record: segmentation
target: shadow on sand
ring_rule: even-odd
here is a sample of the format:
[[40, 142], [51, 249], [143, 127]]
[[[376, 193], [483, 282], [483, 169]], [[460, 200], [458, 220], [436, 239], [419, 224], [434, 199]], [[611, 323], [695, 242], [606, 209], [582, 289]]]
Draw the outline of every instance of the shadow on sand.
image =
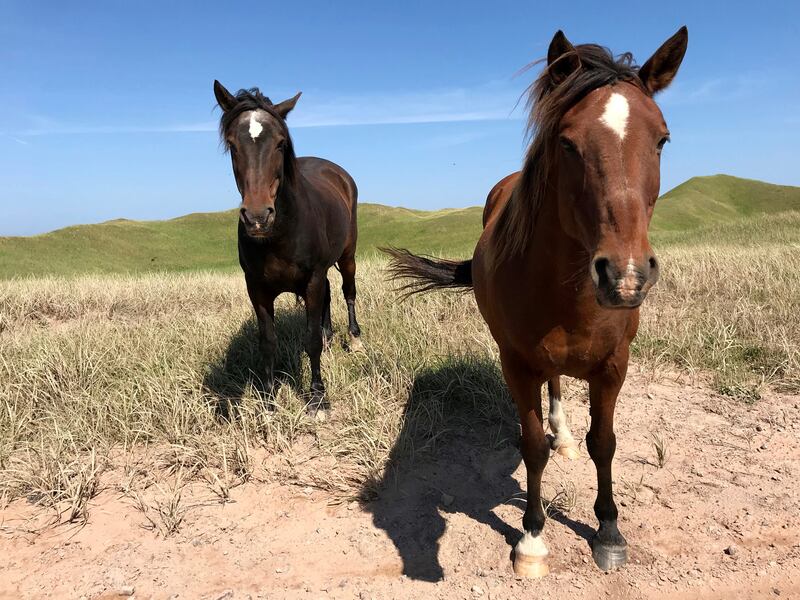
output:
[[[229, 420], [235, 413], [244, 396], [251, 388], [259, 395], [266, 398], [268, 394], [268, 387], [264, 377], [265, 372], [259, 349], [258, 328], [255, 316], [251, 316], [232, 337], [226, 351], [216, 362], [211, 364], [204, 378], [203, 386], [215, 400], [215, 409], [218, 417]], [[296, 308], [285, 310], [276, 310], [276, 332], [278, 340], [277, 355], [275, 361], [276, 385], [289, 385], [299, 393], [302, 385], [302, 358], [304, 351], [303, 339], [305, 335], [306, 319], [305, 310], [301, 305]]]
[[487, 358], [457, 358], [443, 359], [437, 366], [421, 371], [415, 378], [404, 415], [404, 424], [381, 480], [368, 482], [363, 489], [363, 497], [374, 498], [365, 508], [373, 514], [373, 524], [387, 532], [402, 558], [404, 575], [414, 579], [428, 581], [440, 581], [444, 574], [439, 559], [440, 539], [444, 533], [446, 523], [440, 512], [462, 513], [500, 533], [509, 545], [509, 552], [521, 534], [518, 529], [521, 523], [507, 524], [492, 512], [493, 507], [510, 502], [519, 503], [524, 509], [525, 495], [513, 475], [521, 460], [518, 448], [519, 433], [516, 414], [497, 366]]

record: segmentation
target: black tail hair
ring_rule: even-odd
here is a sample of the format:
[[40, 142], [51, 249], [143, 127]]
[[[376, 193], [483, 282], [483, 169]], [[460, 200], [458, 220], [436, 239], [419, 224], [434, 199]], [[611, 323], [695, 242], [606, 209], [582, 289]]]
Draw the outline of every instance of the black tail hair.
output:
[[378, 249], [391, 257], [388, 269], [391, 279], [406, 279], [408, 281], [398, 289], [403, 293], [404, 299], [412, 295], [436, 289], [458, 289], [464, 292], [472, 288], [472, 260], [456, 261], [441, 259], [425, 255], [415, 255], [405, 249], [391, 247]]

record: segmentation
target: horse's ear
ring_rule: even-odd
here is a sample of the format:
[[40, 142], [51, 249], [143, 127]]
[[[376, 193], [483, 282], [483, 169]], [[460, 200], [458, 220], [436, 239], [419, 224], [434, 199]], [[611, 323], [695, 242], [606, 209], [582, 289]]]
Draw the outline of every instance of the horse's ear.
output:
[[549, 46], [547, 55], [548, 73], [553, 83], [557, 85], [564, 81], [567, 77], [580, 68], [581, 62], [579, 57], [575, 48], [569, 41], [560, 29], [554, 36]]
[[688, 30], [684, 25], [656, 51], [651, 58], [646, 61], [639, 71], [639, 76], [645, 87], [651, 94], [655, 94], [669, 86], [677, 73], [685, 54], [688, 43]]
[[235, 97], [216, 79], [214, 82], [214, 93], [218, 104], [223, 111], [226, 112], [233, 108], [237, 102]]
[[298, 92], [295, 96], [280, 103], [274, 106], [274, 108], [278, 113], [281, 117], [285, 119], [289, 113], [295, 106], [302, 93], [303, 92]]

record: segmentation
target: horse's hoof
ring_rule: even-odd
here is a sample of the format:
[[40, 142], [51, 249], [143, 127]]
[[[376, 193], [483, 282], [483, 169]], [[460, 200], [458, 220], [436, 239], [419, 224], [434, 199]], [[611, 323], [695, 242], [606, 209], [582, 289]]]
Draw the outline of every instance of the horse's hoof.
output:
[[357, 353], [364, 353], [365, 349], [364, 345], [360, 337], [355, 336], [351, 334], [350, 336], [349, 347], [350, 352]]
[[517, 576], [525, 578], [540, 578], [546, 576], [549, 572], [549, 568], [547, 562], [547, 554], [540, 556], [532, 556], [520, 554], [515, 552], [513, 567], [514, 572]]
[[580, 457], [580, 453], [576, 445], [561, 445], [555, 449], [558, 454], [570, 460], [574, 460]]
[[615, 544], [602, 544], [595, 542], [592, 545], [592, 555], [595, 562], [600, 569], [604, 571], [610, 571], [624, 565], [627, 561], [627, 546]]

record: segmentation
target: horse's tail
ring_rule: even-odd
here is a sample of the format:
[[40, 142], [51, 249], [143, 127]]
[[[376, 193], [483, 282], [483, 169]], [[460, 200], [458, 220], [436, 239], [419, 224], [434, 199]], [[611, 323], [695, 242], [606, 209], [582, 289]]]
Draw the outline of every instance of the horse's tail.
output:
[[458, 289], [465, 291], [472, 288], [472, 260], [454, 261], [422, 255], [415, 255], [407, 250], [392, 247], [379, 249], [391, 257], [388, 269], [391, 279], [405, 279], [406, 281], [400, 288], [404, 297], [436, 289]]

